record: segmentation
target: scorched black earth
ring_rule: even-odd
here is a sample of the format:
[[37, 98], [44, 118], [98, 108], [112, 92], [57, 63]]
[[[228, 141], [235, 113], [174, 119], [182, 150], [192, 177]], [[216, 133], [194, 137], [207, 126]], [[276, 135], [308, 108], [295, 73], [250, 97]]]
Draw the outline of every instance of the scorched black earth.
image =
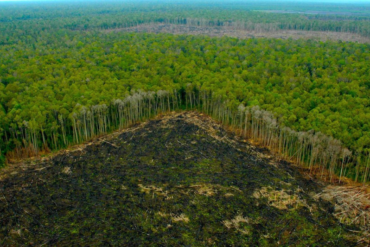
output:
[[308, 245], [325, 246], [353, 246], [357, 242], [351, 242], [348, 230], [357, 230], [338, 223], [331, 213], [333, 205], [312, 199], [321, 186], [304, 178], [286, 162], [278, 162], [268, 156], [268, 152], [257, 149], [229, 134], [208, 118], [192, 111], [172, 114], [134, 126], [122, 132], [98, 140], [77, 151], [63, 153], [48, 160], [24, 166], [0, 180], [0, 222], [0, 246], [38, 245], [61, 246], [81, 245], [86, 246], [209, 246], [244, 246], [249, 245], [270, 246], [279, 245], [304, 246]]

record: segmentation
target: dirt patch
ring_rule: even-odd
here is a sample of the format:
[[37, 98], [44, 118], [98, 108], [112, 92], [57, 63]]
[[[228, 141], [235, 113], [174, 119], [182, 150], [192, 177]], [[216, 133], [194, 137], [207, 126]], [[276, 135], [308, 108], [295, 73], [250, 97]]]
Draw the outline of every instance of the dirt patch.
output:
[[212, 37], [220, 37], [227, 36], [245, 39], [252, 38], [267, 38], [290, 39], [288, 38], [297, 39], [308, 39], [324, 41], [329, 41], [327, 40], [350, 42], [369, 43], [370, 39], [357, 34], [345, 32], [334, 32], [312, 31], [284, 30], [269, 31], [247, 30], [242, 30], [235, 27], [228, 26], [228, 27], [220, 26], [222, 27], [211, 27], [193, 26], [177, 24], [169, 24], [154, 23], [150, 24], [144, 24], [133, 27], [116, 29], [105, 30], [102, 32], [134, 32], [157, 33], [185, 34], [194, 35], [204, 35]]
[[313, 198], [312, 194], [320, 194], [322, 186], [303, 177], [297, 169], [284, 162], [279, 162], [244, 141], [238, 139], [209, 118], [196, 112], [175, 113], [146, 122], [91, 143], [76, 151], [62, 153], [41, 161], [33, 160], [32, 165], [26, 164], [16, 166], [12, 171], [17, 173], [3, 175], [0, 181], [0, 246], [34, 245], [65, 246], [77, 245], [106, 246], [110, 245], [125, 246], [163, 245], [168, 246], [186, 245], [191, 246], [224, 245], [237, 246], [264, 245], [296, 245], [355, 246], [361, 236], [360, 228], [346, 222], [342, 223], [333, 215], [335, 203]]

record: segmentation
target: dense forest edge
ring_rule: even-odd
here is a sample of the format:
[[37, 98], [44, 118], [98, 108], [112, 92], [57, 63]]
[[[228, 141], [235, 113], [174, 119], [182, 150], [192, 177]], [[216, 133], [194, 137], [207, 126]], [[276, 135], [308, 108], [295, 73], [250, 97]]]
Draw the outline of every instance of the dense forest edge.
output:
[[[67, 146], [71, 143], [75, 144], [90, 140], [94, 137], [108, 133], [114, 130], [125, 128], [139, 121], [145, 120], [160, 113], [182, 109], [196, 109], [213, 117], [225, 126], [232, 127], [236, 133], [244, 138], [257, 141], [262, 145], [268, 147], [282, 158], [294, 160], [298, 165], [303, 165], [311, 169], [320, 167], [322, 176], [328, 169], [331, 182], [334, 174], [339, 174], [339, 182], [343, 176], [354, 177], [356, 181], [368, 182], [370, 153], [363, 160], [366, 166], [361, 163], [362, 159], [353, 160], [352, 152], [343, 146], [341, 142], [320, 132], [311, 131], [307, 132], [298, 132], [286, 127], [279, 126], [279, 121], [272, 113], [262, 109], [258, 106], [246, 107], [242, 104], [236, 107], [228, 100], [224, 101], [221, 96], [214, 96], [211, 91], [203, 91], [189, 84], [186, 89], [181, 89], [178, 93], [175, 89], [173, 92], [162, 90], [155, 92], [145, 92], [140, 90], [122, 99], [114, 99], [109, 105], [101, 104], [88, 107], [77, 104], [69, 119], [65, 119], [62, 115], [58, 115], [59, 126], [55, 125], [51, 132], [39, 127], [34, 119], [28, 122], [23, 122], [24, 128], [20, 129], [20, 136], [16, 136], [24, 143], [18, 143], [14, 151], [8, 152], [7, 157], [13, 159], [31, 157], [39, 154], [40, 149], [48, 152], [49, 148], [56, 149]], [[349, 165], [349, 161], [353, 162], [354, 168]]]
[[222, 7], [216, 4], [210, 7], [195, 3], [186, 7], [180, 4], [169, 6], [163, 5], [126, 3], [121, 5], [110, 3], [86, 6], [71, 3], [64, 5], [47, 5], [42, 8], [37, 5], [1, 5], [0, 36], [0, 52], [3, 56], [0, 65], [0, 165], [9, 160], [36, 155], [41, 151], [60, 149], [141, 120], [162, 111], [186, 108], [201, 110], [227, 125], [244, 130], [239, 133], [250, 139], [259, 139], [283, 156], [296, 158], [296, 162], [308, 166], [317, 165], [341, 176], [346, 176], [365, 183], [369, 178], [370, 130], [370, 109], [369, 45], [350, 42], [324, 42], [309, 40], [250, 39], [197, 37], [185, 35], [117, 33], [106, 33], [101, 31], [130, 27], [148, 23], [166, 23], [207, 27], [220, 26], [232, 29], [263, 31], [294, 30], [348, 32], [368, 37], [370, 33], [369, 8], [348, 8], [350, 15], [318, 15], [261, 12], [260, 6], [253, 9], [237, 6]]

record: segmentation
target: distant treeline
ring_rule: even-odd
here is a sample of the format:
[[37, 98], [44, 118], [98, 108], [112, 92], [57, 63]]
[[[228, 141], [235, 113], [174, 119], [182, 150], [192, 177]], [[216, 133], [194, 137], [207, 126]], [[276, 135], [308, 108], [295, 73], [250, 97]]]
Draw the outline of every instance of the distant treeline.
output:
[[[60, 31], [64, 29], [73, 30], [87, 30], [112, 29], [130, 27], [146, 23], [168, 23], [204, 26], [228, 26], [245, 30], [267, 31], [286, 30], [324, 31], [357, 33], [365, 37], [370, 37], [370, 7], [353, 5], [340, 5], [338, 15], [332, 14], [325, 15], [321, 14], [314, 15], [306, 14], [273, 13], [254, 11], [272, 8], [262, 4], [245, 5], [212, 3], [207, 5], [196, 2], [184, 4], [124, 3], [111, 2], [103, 3], [95, 3], [67, 3], [23, 4], [2, 5], [0, 9], [0, 42], [6, 44], [18, 42], [19, 35], [29, 35], [34, 38], [42, 31]], [[299, 8], [282, 4], [289, 9], [300, 9], [305, 8], [310, 9], [309, 5], [304, 5]], [[333, 12], [334, 6], [325, 4], [321, 6], [327, 8], [328, 13]], [[349, 15], [340, 15], [341, 11], [348, 11]], [[281, 5], [275, 3], [276, 9], [281, 9]], [[310, 7], [316, 9], [315, 4]], [[362, 12], [364, 15], [355, 15]]]

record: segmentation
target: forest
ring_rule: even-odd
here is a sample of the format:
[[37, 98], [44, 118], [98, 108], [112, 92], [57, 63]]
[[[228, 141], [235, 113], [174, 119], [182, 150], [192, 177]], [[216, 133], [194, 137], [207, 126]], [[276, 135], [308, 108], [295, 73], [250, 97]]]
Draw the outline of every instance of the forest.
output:
[[[257, 140], [283, 157], [288, 157], [307, 167], [317, 166], [341, 177], [345, 176], [366, 184], [370, 176], [370, 46], [366, 43], [308, 40], [254, 38], [248, 39], [227, 37], [215, 38], [206, 36], [119, 32], [120, 28], [136, 26], [146, 23], [165, 23], [194, 26], [221, 26], [235, 29], [261, 31], [296, 30], [353, 33], [366, 37], [370, 37], [370, 6], [344, 5], [334, 7], [329, 4], [322, 4], [319, 9], [333, 13], [314, 12], [319, 8], [304, 5], [272, 5], [235, 3], [226, 6], [220, 3], [206, 4], [200, 2], [164, 4], [149, 2], [137, 3], [129, 2], [119, 3], [111, 1], [86, 4], [72, 2], [39, 4], [35, 3], [0, 3], [0, 165], [4, 166], [9, 161], [61, 149], [90, 139], [170, 110], [193, 109], [206, 113], [224, 124], [233, 128], [236, 133], [244, 137]], [[303, 8], [316, 14], [301, 13]], [[288, 9], [291, 13], [279, 13]]]

